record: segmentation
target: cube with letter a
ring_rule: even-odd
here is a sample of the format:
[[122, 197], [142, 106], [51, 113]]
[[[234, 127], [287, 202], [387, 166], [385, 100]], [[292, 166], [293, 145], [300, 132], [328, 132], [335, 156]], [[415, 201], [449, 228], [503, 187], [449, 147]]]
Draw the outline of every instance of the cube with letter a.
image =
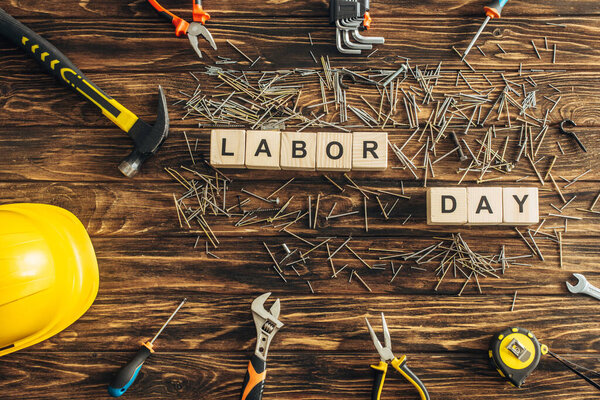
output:
[[264, 169], [279, 170], [281, 135], [279, 131], [261, 130], [250, 130], [246, 132], [246, 150], [245, 163], [247, 168], [252, 169]]
[[352, 164], [352, 134], [343, 132], [319, 132], [317, 135], [317, 170], [322, 171], [347, 171], [351, 170]]
[[513, 225], [524, 225], [537, 224], [539, 221], [539, 211], [538, 188], [534, 187], [505, 187], [503, 190], [503, 220], [504, 224]]
[[282, 170], [301, 170], [314, 171], [316, 168], [316, 150], [317, 134], [313, 132], [282, 132], [281, 137], [281, 148], [280, 165]]
[[218, 168], [244, 168], [245, 164], [245, 147], [246, 139], [244, 130], [218, 130], [212, 130], [211, 135], [210, 164]]
[[434, 187], [427, 190], [427, 223], [430, 225], [458, 225], [467, 223], [467, 188], [445, 187]]
[[353, 135], [353, 143], [352, 170], [361, 171], [379, 171], [387, 169], [387, 132], [355, 132]]
[[502, 195], [502, 187], [467, 187], [467, 225], [501, 225], [503, 220]]

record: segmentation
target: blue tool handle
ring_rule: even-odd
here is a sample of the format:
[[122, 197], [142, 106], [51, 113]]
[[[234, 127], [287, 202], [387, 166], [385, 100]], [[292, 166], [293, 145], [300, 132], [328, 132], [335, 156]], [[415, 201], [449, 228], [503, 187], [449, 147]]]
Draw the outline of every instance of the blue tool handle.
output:
[[148, 347], [142, 346], [138, 351], [135, 356], [128, 364], [121, 368], [109, 386], [108, 389], [109, 394], [114, 397], [119, 397], [124, 394], [133, 383], [137, 377], [145, 361], [150, 355], [151, 351]]

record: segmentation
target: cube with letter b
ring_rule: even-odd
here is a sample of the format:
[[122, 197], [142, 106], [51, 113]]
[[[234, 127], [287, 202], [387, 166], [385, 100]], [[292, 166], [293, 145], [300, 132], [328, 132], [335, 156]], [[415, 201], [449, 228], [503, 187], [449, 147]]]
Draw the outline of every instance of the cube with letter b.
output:
[[427, 224], [452, 225], [458, 225], [467, 223], [467, 192], [466, 188], [446, 187], [434, 187], [427, 191]]
[[352, 134], [341, 132], [319, 132], [317, 135], [317, 170], [322, 171], [347, 171], [351, 170], [352, 164]]
[[281, 137], [281, 150], [280, 165], [282, 170], [301, 170], [314, 171], [316, 168], [316, 150], [317, 134], [310, 132], [282, 132]]
[[280, 160], [280, 153], [281, 135], [279, 131], [259, 130], [250, 130], [246, 132], [246, 150], [245, 163], [247, 168], [252, 169], [264, 169], [277, 170], [281, 169], [279, 164]]
[[504, 224], [515, 225], [524, 225], [535, 224], [539, 222], [539, 211], [538, 188], [534, 187], [505, 187], [503, 190], [503, 220]]
[[353, 145], [352, 170], [361, 171], [376, 171], [385, 170], [387, 167], [387, 132], [355, 132], [353, 135]]
[[244, 168], [245, 164], [245, 148], [246, 138], [244, 130], [218, 130], [212, 130], [211, 135], [210, 164], [218, 168]]

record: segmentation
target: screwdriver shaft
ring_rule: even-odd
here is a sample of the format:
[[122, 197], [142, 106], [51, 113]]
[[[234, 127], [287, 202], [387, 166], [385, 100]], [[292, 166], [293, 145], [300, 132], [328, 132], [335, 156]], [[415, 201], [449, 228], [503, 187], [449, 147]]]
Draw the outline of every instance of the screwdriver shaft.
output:
[[470, 43], [469, 44], [464, 53], [461, 59], [461, 61], [465, 59], [465, 58], [472, 48], [480, 35], [485, 28], [488, 22], [490, 21], [491, 17], [487, 16], [477, 32]]
[[184, 298], [183, 300], [176, 309], [171, 315], [168, 319], [153, 338], [150, 343], [151, 346], [157, 338], [162, 332], [165, 328], [168, 325], [175, 315], [187, 300], [187, 298]]

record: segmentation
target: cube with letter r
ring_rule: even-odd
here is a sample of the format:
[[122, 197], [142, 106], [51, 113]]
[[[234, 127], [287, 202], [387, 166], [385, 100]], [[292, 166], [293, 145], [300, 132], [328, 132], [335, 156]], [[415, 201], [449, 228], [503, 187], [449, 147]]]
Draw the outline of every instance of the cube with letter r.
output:
[[353, 145], [352, 170], [361, 171], [376, 171], [385, 170], [387, 167], [387, 132], [355, 132], [353, 135]]

